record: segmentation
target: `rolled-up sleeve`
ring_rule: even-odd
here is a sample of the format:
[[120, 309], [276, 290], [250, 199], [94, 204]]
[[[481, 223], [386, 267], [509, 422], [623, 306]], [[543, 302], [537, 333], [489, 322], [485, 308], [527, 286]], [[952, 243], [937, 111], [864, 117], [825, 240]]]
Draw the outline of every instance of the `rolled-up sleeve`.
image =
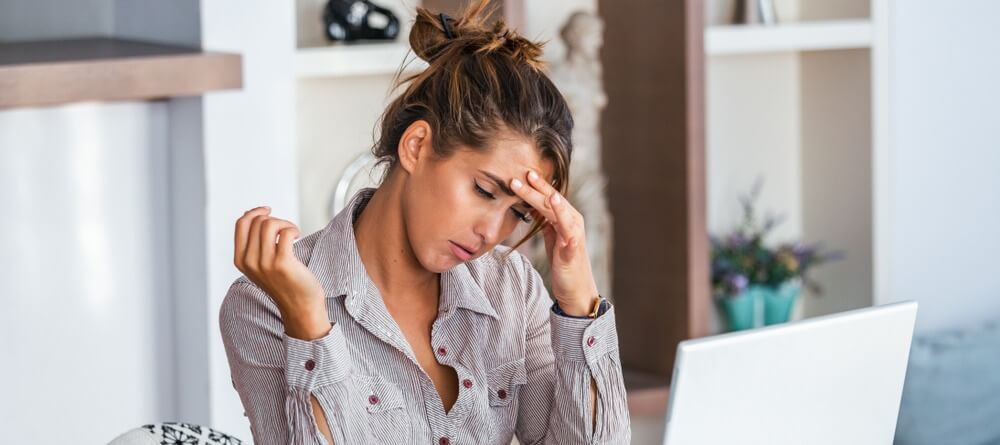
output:
[[341, 328], [334, 323], [326, 336], [312, 341], [300, 340], [286, 336], [278, 310], [265, 292], [243, 278], [232, 285], [220, 308], [220, 329], [230, 367], [233, 384], [239, 395], [250, 424], [255, 444], [291, 444], [326, 445], [327, 442], [317, 427], [309, 396], [315, 396], [324, 410], [335, 444], [364, 443], [364, 429], [350, 427], [349, 417], [359, 404], [350, 402], [359, 397], [350, 381], [352, 362]]
[[[551, 311], [552, 302], [538, 274], [527, 260], [523, 260], [526, 286], [526, 360], [527, 384], [522, 393], [517, 429], [519, 441], [529, 444], [630, 444], [630, 423], [625, 389], [620, 360], [614, 308], [595, 319], [579, 319], [557, 315]], [[591, 380], [596, 384], [596, 423], [591, 402]]]

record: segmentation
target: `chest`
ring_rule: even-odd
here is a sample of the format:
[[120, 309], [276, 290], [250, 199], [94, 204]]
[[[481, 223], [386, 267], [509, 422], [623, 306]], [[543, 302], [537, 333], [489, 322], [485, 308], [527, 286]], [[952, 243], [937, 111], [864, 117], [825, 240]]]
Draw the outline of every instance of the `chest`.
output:
[[431, 333], [433, 324], [437, 314], [436, 310], [418, 309], [407, 311], [401, 308], [388, 308], [391, 316], [395, 319], [418, 363], [433, 383], [447, 412], [454, 404], [458, 395], [458, 377], [455, 368], [439, 363], [439, 357], [442, 352], [446, 355], [447, 351], [435, 351], [432, 344]]

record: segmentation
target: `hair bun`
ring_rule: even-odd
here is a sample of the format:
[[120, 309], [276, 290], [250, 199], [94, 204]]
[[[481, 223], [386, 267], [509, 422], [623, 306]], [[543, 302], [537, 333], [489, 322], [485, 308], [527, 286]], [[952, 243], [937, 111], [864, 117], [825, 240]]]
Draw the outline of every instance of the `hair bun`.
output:
[[[412, 49], [417, 56], [429, 63], [441, 52], [441, 50], [449, 40], [439, 19], [438, 15], [434, 14], [422, 7], [418, 7], [416, 18], [409, 34], [409, 42]], [[452, 26], [453, 31], [457, 37], [456, 28]]]
[[[537, 70], [541, 70], [545, 66], [541, 59], [543, 44], [525, 38], [507, 27], [503, 20], [495, 20], [491, 26], [487, 24], [497, 8], [490, 6], [490, 0], [479, 0], [468, 5], [457, 19], [435, 13], [421, 7], [417, 7], [417, 14], [409, 36], [410, 45], [415, 54], [426, 62], [431, 63], [446, 52], [454, 55], [469, 54], [504, 54], [519, 63], [524, 63]], [[442, 18], [449, 21], [452, 38], [448, 37]]]

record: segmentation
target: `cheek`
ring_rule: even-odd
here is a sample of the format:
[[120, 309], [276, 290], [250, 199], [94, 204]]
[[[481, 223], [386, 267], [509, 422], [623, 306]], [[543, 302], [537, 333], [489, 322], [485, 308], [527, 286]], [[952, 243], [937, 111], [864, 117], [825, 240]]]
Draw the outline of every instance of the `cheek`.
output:
[[458, 236], [467, 239], [469, 235], [461, 231], [471, 232], [471, 227], [467, 217], [477, 210], [475, 201], [458, 185], [438, 178], [429, 181], [415, 188], [411, 194], [410, 203], [406, 217], [413, 247], [424, 250], [429, 248], [440, 250], [447, 247], [447, 241]]

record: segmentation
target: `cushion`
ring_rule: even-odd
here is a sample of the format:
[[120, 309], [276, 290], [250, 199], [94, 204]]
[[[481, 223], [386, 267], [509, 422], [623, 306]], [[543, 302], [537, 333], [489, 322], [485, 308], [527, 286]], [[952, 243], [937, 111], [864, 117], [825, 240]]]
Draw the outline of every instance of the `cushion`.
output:
[[978, 327], [916, 336], [912, 345], [897, 426], [895, 445], [986, 445], [1000, 445], [1000, 319]]

